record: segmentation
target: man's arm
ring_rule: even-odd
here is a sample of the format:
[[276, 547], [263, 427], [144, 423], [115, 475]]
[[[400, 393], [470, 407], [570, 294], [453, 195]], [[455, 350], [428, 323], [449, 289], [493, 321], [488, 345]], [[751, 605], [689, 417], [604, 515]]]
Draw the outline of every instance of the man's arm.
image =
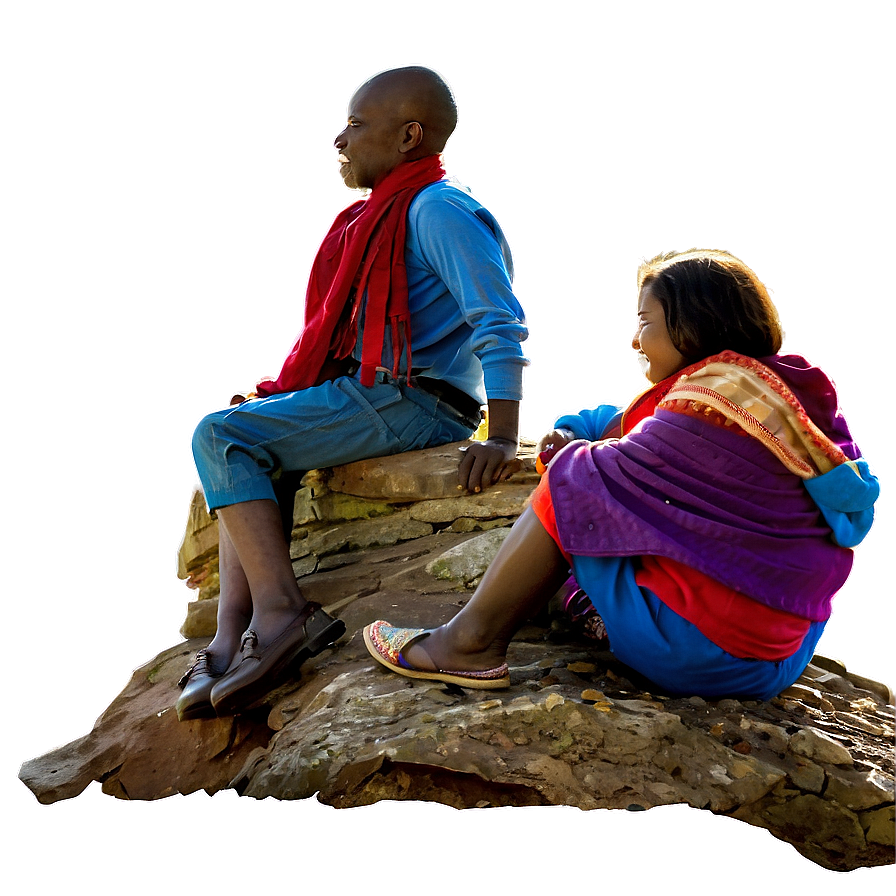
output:
[[459, 484], [468, 491], [478, 493], [484, 488], [508, 477], [514, 470], [507, 465], [515, 459], [518, 451], [519, 402], [503, 399], [491, 399], [488, 403], [488, 419], [489, 437], [485, 441], [472, 443], [466, 450], [459, 468]]

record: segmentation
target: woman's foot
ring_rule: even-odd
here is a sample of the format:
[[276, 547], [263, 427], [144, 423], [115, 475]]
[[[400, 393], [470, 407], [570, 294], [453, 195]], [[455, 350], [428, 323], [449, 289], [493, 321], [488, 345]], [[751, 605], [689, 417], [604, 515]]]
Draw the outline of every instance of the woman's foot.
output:
[[419, 639], [408, 645], [403, 654], [409, 664], [423, 671], [449, 670], [465, 672], [476, 672], [490, 670], [498, 667], [506, 661], [506, 650], [494, 645], [489, 645], [483, 649], [469, 638], [464, 638], [462, 632], [452, 630], [452, 623], [431, 630], [426, 639]]
[[[430, 655], [425, 652], [425, 644], [440, 630], [411, 629], [393, 626], [382, 619], [365, 627], [363, 634], [366, 647], [376, 660], [391, 670], [406, 677], [440, 681], [466, 687], [485, 689], [506, 688], [510, 683], [508, 666], [503, 659], [496, 665], [484, 668], [480, 666], [464, 669], [437, 666]], [[412, 652], [420, 659], [420, 666], [416, 665], [409, 657]], [[423, 649], [414, 651], [415, 647]]]

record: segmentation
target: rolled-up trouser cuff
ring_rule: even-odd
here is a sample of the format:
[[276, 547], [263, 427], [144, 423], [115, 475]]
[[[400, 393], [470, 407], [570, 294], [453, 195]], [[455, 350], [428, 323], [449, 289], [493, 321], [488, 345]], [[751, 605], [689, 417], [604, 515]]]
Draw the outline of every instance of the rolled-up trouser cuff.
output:
[[444, 444], [470, 437], [472, 426], [432, 394], [399, 383], [378, 381], [371, 387], [363, 387], [355, 378], [343, 377], [306, 390], [256, 399], [206, 416], [197, 427], [193, 439], [193, 453], [209, 510], [256, 499], [276, 499], [271, 477], [279, 469], [286, 471], [315, 469]]

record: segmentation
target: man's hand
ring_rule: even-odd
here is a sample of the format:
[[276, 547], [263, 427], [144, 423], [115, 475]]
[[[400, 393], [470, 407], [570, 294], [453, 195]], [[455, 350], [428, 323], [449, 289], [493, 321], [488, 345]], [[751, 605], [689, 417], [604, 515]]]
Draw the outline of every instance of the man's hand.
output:
[[480, 442], [474, 442], [464, 450], [464, 456], [459, 468], [459, 478], [460, 486], [469, 492], [479, 493], [482, 489], [497, 482], [505, 480], [520, 467], [516, 460], [518, 446], [517, 441], [500, 438], [495, 438]]
[[518, 438], [519, 403], [511, 400], [491, 399], [488, 405], [488, 416], [489, 438], [482, 442], [474, 442], [465, 449], [459, 470], [460, 487], [469, 492], [477, 493], [496, 482], [505, 480], [520, 467], [516, 459], [519, 445]]
[[251, 392], [247, 393], [237, 393], [232, 396], [230, 402], [230, 406], [235, 406], [241, 404], [250, 399], [257, 397], [255, 392]]

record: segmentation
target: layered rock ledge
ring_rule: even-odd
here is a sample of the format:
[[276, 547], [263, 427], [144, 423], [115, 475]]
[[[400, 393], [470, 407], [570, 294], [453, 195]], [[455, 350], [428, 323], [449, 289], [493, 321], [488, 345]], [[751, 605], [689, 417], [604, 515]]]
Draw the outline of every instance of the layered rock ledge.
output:
[[113, 797], [144, 800], [231, 787], [244, 796], [302, 799], [312, 796], [340, 808], [390, 799], [434, 800], [459, 808], [513, 805], [561, 805], [638, 810], [680, 802], [765, 828], [815, 863], [836, 870], [894, 863], [894, 715], [892, 690], [818, 655], [798, 683], [770, 703], [666, 696], [572, 630], [560, 614], [549, 611], [524, 629], [510, 649], [511, 688], [493, 694], [393, 676], [369, 659], [359, 632], [377, 617], [408, 624], [439, 624], [457, 613], [525, 503], [535, 482], [531, 444], [521, 452], [519, 470], [511, 480], [474, 497], [458, 492], [454, 479], [459, 445], [309, 473], [296, 496], [292, 545], [294, 567], [306, 594], [345, 621], [348, 634], [255, 708], [238, 717], [179, 723], [173, 710], [177, 680], [193, 654], [213, 633], [217, 588], [217, 529], [198, 494], [192, 503], [178, 572], [199, 594], [189, 605], [182, 631], [186, 639], [139, 669], [85, 737], [23, 765], [19, 776], [43, 804], [76, 796], [95, 780]]

